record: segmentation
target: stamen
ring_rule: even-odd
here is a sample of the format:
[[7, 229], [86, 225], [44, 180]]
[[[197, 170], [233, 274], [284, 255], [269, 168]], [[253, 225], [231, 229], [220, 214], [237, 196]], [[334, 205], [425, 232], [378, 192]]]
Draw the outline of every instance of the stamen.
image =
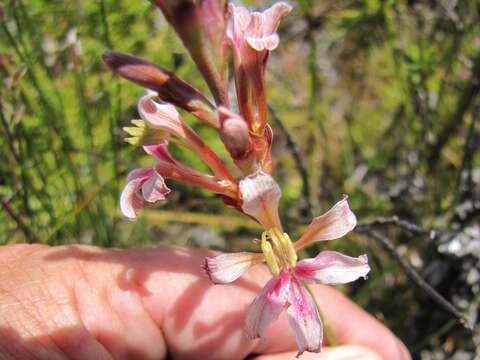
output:
[[290, 265], [292, 268], [296, 266], [297, 258], [298, 260], [297, 254], [293, 246], [293, 244], [288, 234], [283, 232], [283, 236], [280, 237], [283, 246], [287, 254], [288, 261]]
[[132, 120], [131, 122], [133, 126], [129, 127], [123, 127], [124, 132], [131, 136], [126, 138], [125, 137], [125, 141], [135, 146], [139, 146], [157, 144], [168, 138], [168, 134], [164, 131], [159, 129], [154, 129], [147, 126], [143, 120]]
[[276, 277], [280, 274], [280, 270], [276, 259], [275, 253], [270, 242], [267, 241], [267, 236], [266, 232], [262, 232], [261, 248], [263, 253], [265, 257], [266, 262], [272, 275]]
[[274, 228], [267, 231], [262, 234], [262, 240], [265, 239], [266, 240], [270, 239], [273, 246], [273, 250], [279, 261], [282, 267], [295, 267], [297, 260], [297, 255], [288, 234], [281, 232], [281, 230], [277, 228]]

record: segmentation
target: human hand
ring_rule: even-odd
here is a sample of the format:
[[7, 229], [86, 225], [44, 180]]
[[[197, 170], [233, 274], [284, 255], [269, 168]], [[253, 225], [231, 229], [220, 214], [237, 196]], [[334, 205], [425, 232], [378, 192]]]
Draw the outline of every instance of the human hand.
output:
[[[296, 353], [295, 341], [285, 318], [281, 316], [268, 330], [264, 339], [252, 341], [243, 336], [243, 323], [248, 306], [270, 276], [264, 265], [258, 265], [231, 285], [212, 285], [200, 267], [205, 256], [210, 256], [213, 252], [177, 247], [162, 247], [151, 249], [117, 250], [82, 246], [50, 247], [39, 245], [17, 245], [0, 248], [0, 359], [162, 359], [169, 353], [172, 358], [193, 359], [240, 359], [250, 356], [264, 360], [293, 359]], [[325, 286], [313, 286], [315, 296], [333, 333], [341, 346], [324, 348], [321, 354], [304, 353], [300, 359], [410, 359], [410, 355], [403, 344], [385, 327], [333, 288]]]

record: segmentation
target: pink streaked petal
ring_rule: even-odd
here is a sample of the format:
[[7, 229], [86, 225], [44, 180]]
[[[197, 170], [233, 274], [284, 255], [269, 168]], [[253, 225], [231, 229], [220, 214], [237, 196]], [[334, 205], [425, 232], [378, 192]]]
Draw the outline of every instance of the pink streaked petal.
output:
[[246, 40], [250, 47], [257, 51], [261, 51], [266, 50], [271, 51], [275, 49], [278, 45], [279, 43], [279, 38], [277, 33], [271, 35], [263, 37], [247, 37]]
[[303, 235], [294, 245], [295, 249], [298, 250], [316, 241], [323, 241], [337, 239], [349, 233], [357, 225], [356, 217], [350, 209], [348, 203], [346, 195], [342, 200], [336, 203], [329, 211], [322, 215], [313, 219], [313, 220]]
[[248, 9], [242, 6], [237, 6], [232, 3], [229, 3], [229, 10], [232, 16], [233, 21], [234, 33], [241, 32], [245, 31], [248, 26], [250, 22], [251, 15]]
[[239, 184], [240, 192], [243, 200], [242, 211], [258, 220], [264, 227], [266, 229], [276, 228], [281, 229], [281, 226], [278, 214], [278, 205], [281, 194], [280, 188], [272, 177], [259, 169], [254, 173], [242, 179]]
[[244, 7], [230, 4], [230, 10], [233, 20], [233, 33], [228, 34], [235, 46], [239, 46], [242, 37], [246, 39], [252, 48], [258, 51], [267, 50], [272, 50], [276, 48], [278, 44], [278, 37], [275, 33], [279, 25], [281, 19], [291, 11], [292, 7], [288, 4], [284, 2], [279, 2], [262, 12], [255, 11], [251, 12]]
[[163, 141], [162, 143], [155, 145], [147, 145], [143, 146], [144, 151], [148, 154], [153, 156], [159, 161], [167, 162], [170, 163], [175, 164], [176, 162], [170, 154], [168, 150], [168, 143], [167, 141]]
[[153, 169], [149, 167], [147, 168], [138, 168], [131, 171], [127, 174], [126, 182], [128, 183], [129, 182], [136, 179], [141, 179], [146, 180], [152, 175]]
[[154, 202], [165, 200], [166, 197], [171, 191], [165, 183], [164, 179], [157, 171], [153, 170], [152, 176], [142, 184], [142, 194], [145, 200], [151, 203], [156, 203]]
[[141, 98], [138, 103], [138, 111], [141, 117], [145, 122], [149, 126], [156, 129], [160, 129], [183, 138], [185, 137], [184, 130], [185, 125], [174, 105], [168, 104], [160, 104], [152, 100], [150, 95], [146, 95]]
[[245, 323], [245, 331], [248, 338], [252, 339], [260, 337], [264, 334], [265, 329], [276, 320], [286, 305], [286, 303], [290, 289], [291, 274], [286, 271], [282, 271], [279, 277], [271, 279], [264, 287], [259, 295], [255, 298], [248, 311]]
[[301, 355], [304, 351], [315, 352], [320, 352], [323, 339], [323, 330], [322, 325], [315, 303], [311, 296], [302, 284], [294, 277], [292, 277], [288, 301], [289, 305], [287, 312], [289, 323], [294, 333], [297, 345], [298, 351], [297, 357]]
[[244, 252], [238, 252], [240, 253], [223, 254], [213, 257], [209, 257], [205, 258], [204, 266], [202, 266], [212, 282], [216, 284], [226, 284], [234, 281], [238, 278], [253, 265], [258, 264], [264, 261], [264, 254]]
[[347, 256], [338, 252], [332, 251], [323, 251], [313, 259], [305, 259], [298, 262], [295, 268], [295, 275], [307, 281], [325, 284], [342, 284], [354, 281], [361, 277], [365, 278], [370, 270], [368, 263], [368, 259], [367, 255], [362, 255], [356, 258]]
[[120, 208], [123, 214], [127, 217], [131, 219], [136, 219], [138, 210], [142, 207], [143, 203], [143, 199], [138, 193], [144, 182], [148, 180], [152, 175], [153, 169], [149, 168], [147, 169], [136, 169], [130, 172], [127, 176], [127, 181], [125, 186], [121, 194], [120, 201]]

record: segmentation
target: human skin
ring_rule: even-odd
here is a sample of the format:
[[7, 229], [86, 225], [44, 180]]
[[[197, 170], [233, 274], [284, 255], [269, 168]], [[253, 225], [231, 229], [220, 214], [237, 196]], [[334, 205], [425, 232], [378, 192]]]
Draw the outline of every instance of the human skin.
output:
[[[293, 359], [295, 355], [296, 345], [284, 314], [270, 327], [262, 340], [248, 340], [243, 333], [243, 323], [248, 306], [271, 276], [263, 265], [256, 266], [234, 283], [227, 285], [213, 285], [205, 275], [200, 266], [204, 257], [214, 254], [210, 251], [178, 247], [160, 247], [152, 249], [119, 250], [82, 246], [49, 247], [40, 245], [15, 245], [0, 248], [0, 359], [162, 359], [168, 355], [175, 359], [240, 359], [248, 357], [265, 360]], [[321, 354], [304, 354], [300, 359], [410, 359], [410, 355], [403, 344], [384, 326], [332, 287], [313, 286], [315, 296], [340, 347], [324, 347]]]

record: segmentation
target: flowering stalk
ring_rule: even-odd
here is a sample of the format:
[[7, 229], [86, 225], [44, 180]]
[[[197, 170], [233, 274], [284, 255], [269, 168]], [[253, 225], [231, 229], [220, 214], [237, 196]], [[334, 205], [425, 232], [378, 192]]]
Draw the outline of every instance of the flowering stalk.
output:
[[[228, 5], [225, 0], [153, 0], [177, 33], [209, 86], [214, 101], [171, 72], [159, 66], [131, 55], [110, 51], [103, 53], [103, 59], [113, 72], [145, 88], [146, 92], [138, 101], [139, 119], [134, 119], [124, 130], [128, 135], [125, 140], [132, 145], [141, 147], [153, 159], [151, 167], [136, 169], [129, 173], [120, 201], [121, 212], [128, 218], [135, 219], [144, 203], [164, 202], [171, 191], [165, 181], [169, 179], [178, 180], [208, 190], [221, 196], [226, 204], [257, 221], [264, 229], [259, 242], [261, 252], [254, 253], [245, 252], [221, 255], [205, 259], [203, 267], [213, 283], [224, 284], [234, 281], [254, 265], [265, 263], [273, 277], [252, 303], [245, 320], [245, 334], [251, 339], [263, 336], [266, 329], [285, 309], [296, 340], [299, 354], [305, 351], [320, 352], [323, 339], [323, 328], [318, 307], [307, 287], [310, 283], [343, 284], [366, 276], [370, 269], [366, 255], [350, 257], [334, 251], [322, 251], [315, 258], [299, 260], [297, 252], [312, 243], [336, 239], [345, 235], [355, 227], [356, 220], [345, 197], [326, 213], [313, 219], [306, 231], [297, 241], [292, 241], [283, 228], [278, 211], [282, 191], [272, 176], [271, 149], [273, 134], [268, 122], [265, 71], [270, 52], [278, 46], [279, 37], [276, 31], [282, 18], [291, 11], [291, 6], [281, 1], [262, 12], [252, 11], [240, 6]], [[242, 175], [238, 180], [219, 155], [214, 152], [182, 117], [176, 108], [187, 111], [216, 131], [232, 161]], [[175, 159], [168, 150], [170, 142], [192, 152], [208, 167], [209, 173], [196, 170]], [[231, 107], [227, 94], [227, 44], [233, 53], [234, 74], [238, 113]], [[231, 29], [227, 31], [228, 18], [231, 17]]]

